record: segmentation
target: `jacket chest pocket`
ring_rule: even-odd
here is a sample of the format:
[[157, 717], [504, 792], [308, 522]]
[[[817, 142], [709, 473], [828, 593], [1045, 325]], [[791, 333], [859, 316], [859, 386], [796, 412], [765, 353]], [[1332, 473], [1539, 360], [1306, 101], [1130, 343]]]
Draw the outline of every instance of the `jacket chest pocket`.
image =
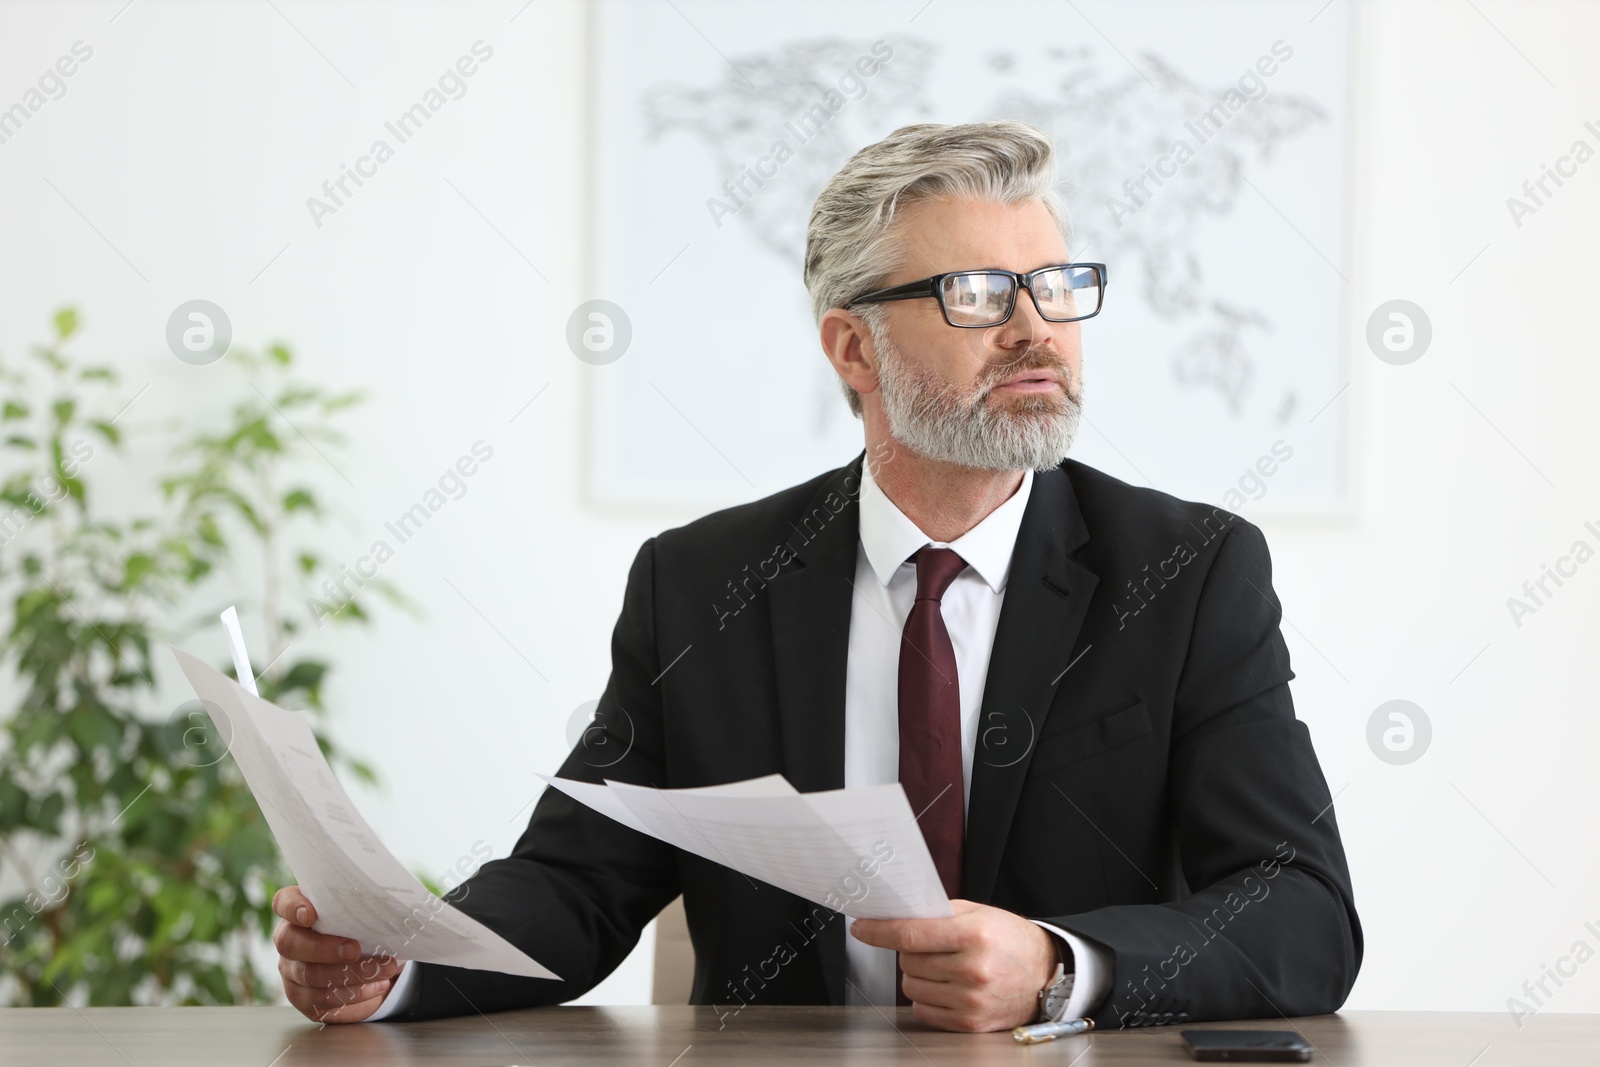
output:
[[1129, 706], [1060, 732], [1050, 734], [1040, 740], [1031, 760], [1027, 777], [1032, 778], [1048, 774], [1061, 768], [1106, 752], [1137, 740], [1154, 732], [1147, 705], [1140, 701]]

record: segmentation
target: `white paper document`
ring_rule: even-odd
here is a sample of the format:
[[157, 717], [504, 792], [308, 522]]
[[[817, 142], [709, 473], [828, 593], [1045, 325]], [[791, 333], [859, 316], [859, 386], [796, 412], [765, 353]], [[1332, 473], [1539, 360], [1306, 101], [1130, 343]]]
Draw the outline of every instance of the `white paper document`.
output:
[[498, 935], [431, 893], [387, 850], [352, 803], [322, 754], [304, 713], [285, 711], [183, 651], [173, 648], [179, 664], [214, 719], [300, 885], [317, 910], [317, 931], [360, 941], [364, 954], [384, 953], [404, 959], [540, 978], [559, 977]]
[[662, 790], [608, 780], [602, 785], [540, 775], [546, 782], [594, 810], [647, 835], [854, 918], [940, 918], [954, 914], [902, 787], [898, 784], [800, 794], [780, 775], [706, 788]]

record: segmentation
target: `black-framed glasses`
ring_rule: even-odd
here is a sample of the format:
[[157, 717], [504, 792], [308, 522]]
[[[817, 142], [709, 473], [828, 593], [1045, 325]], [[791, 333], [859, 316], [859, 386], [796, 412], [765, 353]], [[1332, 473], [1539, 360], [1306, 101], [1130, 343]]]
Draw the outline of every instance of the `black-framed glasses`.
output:
[[1006, 323], [1013, 313], [1019, 288], [1026, 288], [1042, 319], [1053, 322], [1072, 322], [1095, 316], [1101, 310], [1107, 275], [1105, 263], [1073, 263], [1048, 266], [1025, 274], [997, 269], [949, 272], [866, 294], [851, 301], [848, 306], [927, 297], [936, 297], [947, 324], [964, 328], [986, 328]]

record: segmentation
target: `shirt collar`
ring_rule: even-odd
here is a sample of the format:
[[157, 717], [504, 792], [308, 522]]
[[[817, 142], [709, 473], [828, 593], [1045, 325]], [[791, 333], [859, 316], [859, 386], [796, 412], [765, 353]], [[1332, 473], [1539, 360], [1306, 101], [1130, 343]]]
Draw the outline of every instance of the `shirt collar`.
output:
[[1028, 470], [1016, 492], [969, 531], [950, 544], [936, 542], [917, 527], [884, 493], [876, 483], [867, 464], [863, 464], [859, 506], [859, 533], [862, 546], [878, 580], [886, 587], [900, 565], [925, 545], [952, 548], [998, 594], [1004, 591], [1017, 537], [1033, 483], [1034, 471]]

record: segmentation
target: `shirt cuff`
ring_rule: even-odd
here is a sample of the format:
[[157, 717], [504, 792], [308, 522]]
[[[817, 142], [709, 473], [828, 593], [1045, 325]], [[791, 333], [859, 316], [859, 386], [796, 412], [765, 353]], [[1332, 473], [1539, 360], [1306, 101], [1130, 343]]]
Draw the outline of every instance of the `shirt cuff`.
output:
[[364, 1021], [369, 1022], [384, 1021], [407, 1012], [416, 1006], [420, 991], [418, 986], [417, 967], [413, 961], [403, 961], [401, 969], [384, 1001], [376, 1011]]
[[1114, 964], [1112, 953], [1100, 946], [1039, 920], [1032, 920], [1039, 926], [1065, 941], [1072, 951], [1074, 979], [1073, 989], [1062, 1017], [1069, 1020], [1089, 1017], [1105, 998], [1109, 990]]

